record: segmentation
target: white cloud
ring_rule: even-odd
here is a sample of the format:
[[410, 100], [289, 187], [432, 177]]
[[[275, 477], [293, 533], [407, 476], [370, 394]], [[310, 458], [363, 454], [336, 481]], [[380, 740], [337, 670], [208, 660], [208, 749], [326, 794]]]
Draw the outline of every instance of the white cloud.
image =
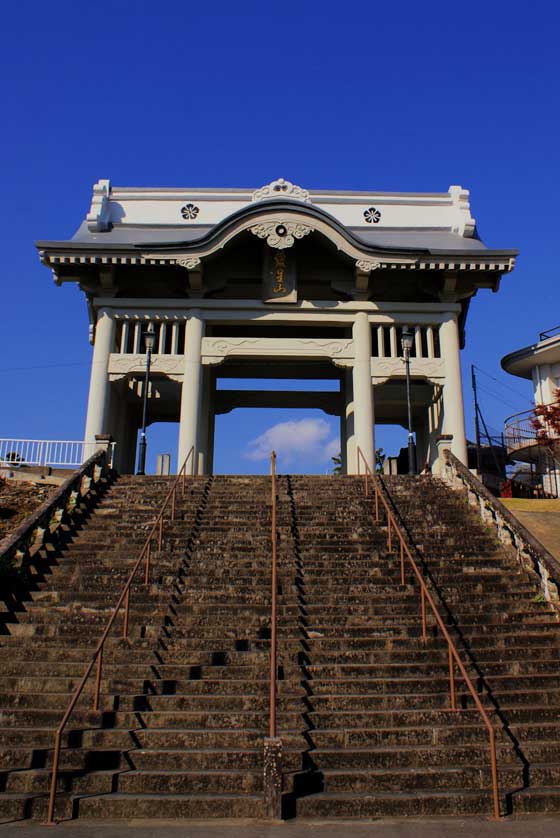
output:
[[339, 438], [335, 437], [328, 442], [325, 448], [325, 458], [330, 460], [331, 458], [340, 454], [341, 447]]
[[338, 438], [329, 439], [332, 431], [328, 422], [320, 418], [305, 418], [298, 420], [293, 420], [279, 423], [269, 428], [262, 434], [249, 442], [244, 456], [248, 459], [255, 461], [264, 460], [270, 456], [271, 451], [275, 450], [279, 457], [285, 464], [297, 460], [318, 460], [322, 462], [327, 461], [334, 455], [339, 453], [340, 445]]

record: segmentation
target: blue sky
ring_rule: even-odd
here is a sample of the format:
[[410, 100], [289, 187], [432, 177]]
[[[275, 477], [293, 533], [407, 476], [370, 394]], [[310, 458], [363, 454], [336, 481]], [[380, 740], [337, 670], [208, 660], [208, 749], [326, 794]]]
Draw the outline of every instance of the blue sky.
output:
[[[297, 4], [211, 3], [203, 11], [183, 2], [40, 3], [24, 1], [4, 6], [0, 83], [4, 123], [0, 139], [2, 168], [2, 294], [0, 380], [0, 437], [82, 438], [90, 361], [85, 302], [75, 287], [56, 288], [34, 251], [33, 240], [69, 238], [88, 209], [92, 183], [104, 176], [117, 185], [182, 186], [259, 186], [281, 175], [307, 188], [445, 191], [451, 183], [468, 187], [481, 238], [491, 247], [518, 247], [521, 252], [515, 272], [505, 278], [498, 294], [483, 290], [471, 303], [463, 365], [467, 387], [472, 362], [500, 381], [486, 380], [481, 396], [488, 423], [499, 430], [506, 415], [529, 406], [530, 385], [501, 373], [498, 360], [505, 353], [533, 341], [540, 330], [560, 323], [556, 263], [560, 132], [558, 32], [559, 14], [553, 3], [402, 3], [394, 4], [307, 2]], [[279, 422], [313, 418], [327, 421], [334, 436], [337, 423], [317, 412], [237, 411], [217, 420], [217, 468], [227, 471], [254, 471], [263, 465], [246, 457], [249, 444]], [[173, 449], [175, 429], [153, 428], [150, 451]], [[309, 462], [297, 460], [305, 470], [325, 471], [326, 464], [315, 451]], [[470, 390], [465, 388], [467, 424], [472, 437]], [[398, 442], [380, 429], [379, 442], [389, 449]]]

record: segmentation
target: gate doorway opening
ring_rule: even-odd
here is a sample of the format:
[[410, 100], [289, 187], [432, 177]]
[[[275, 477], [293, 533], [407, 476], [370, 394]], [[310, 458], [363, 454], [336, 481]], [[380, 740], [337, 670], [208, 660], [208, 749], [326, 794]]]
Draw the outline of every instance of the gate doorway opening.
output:
[[330, 378], [302, 379], [219, 378], [216, 382], [216, 407], [213, 473], [218, 474], [267, 474], [269, 469], [271, 450], [276, 450], [278, 457], [278, 471], [287, 473], [330, 474], [334, 467], [333, 456], [337, 456], [341, 450], [340, 407], [341, 391], [339, 377], [333, 369]]
[[[177, 442], [179, 431], [179, 422], [170, 422], [156, 422], [149, 424], [146, 431], [147, 445], [146, 468], [146, 474], [155, 475], [156, 473], [158, 454], [170, 454], [170, 474], [176, 474], [178, 468], [177, 461]], [[135, 453], [135, 472], [138, 464], [138, 446], [140, 438], [140, 431], [138, 431]]]

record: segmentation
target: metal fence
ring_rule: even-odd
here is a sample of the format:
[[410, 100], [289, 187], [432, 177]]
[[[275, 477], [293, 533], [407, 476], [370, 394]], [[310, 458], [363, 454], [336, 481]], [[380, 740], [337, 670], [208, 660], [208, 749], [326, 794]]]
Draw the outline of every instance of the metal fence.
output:
[[[95, 453], [99, 446], [96, 442], [92, 442], [69, 440], [40, 440], [18, 439], [0, 439], [0, 467], [22, 468], [29, 466], [64, 468], [75, 468], [79, 466]], [[113, 445], [110, 452], [110, 459], [112, 462]]]
[[533, 446], [538, 444], [537, 431], [533, 423], [535, 419], [535, 411], [532, 409], [507, 418], [505, 421], [505, 437], [508, 455], [520, 449]]
[[505, 422], [505, 437], [508, 454], [513, 461], [520, 460], [529, 464], [529, 472], [521, 475], [510, 476], [511, 490], [518, 492], [512, 496], [558, 497], [560, 486], [560, 439], [555, 429], [542, 421], [540, 430], [538, 425], [534, 425], [536, 417], [535, 408], [509, 417]]
[[548, 330], [544, 331], [539, 334], [539, 341], [543, 341], [552, 337], [557, 336], [560, 332], [560, 325]]

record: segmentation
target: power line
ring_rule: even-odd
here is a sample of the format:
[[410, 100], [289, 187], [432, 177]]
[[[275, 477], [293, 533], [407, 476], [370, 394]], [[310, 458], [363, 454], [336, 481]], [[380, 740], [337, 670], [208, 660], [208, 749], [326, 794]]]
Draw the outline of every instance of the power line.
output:
[[90, 362], [70, 362], [66, 363], [61, 363], [45, 365], [37, 365], [26, 367], [0, 368], [0, 373], [23, 372], [47, 369], [54, 369], [70, 367], [79, 367], [90, 366]]
[[497, 384], [515, 394], [519, 398], [525, 402], [534, 403], [527, 396], [522, 394], [514, 388], [507, 384], [506, 384], [479, 367], [475, 365], [476, 370], [489, 378]]
[[510, 407], [519, 412], [520, 405], [506, 398], [502, 395], [496, 393], [483, 385], [479, 385], [479, 389], [492, 399]]
[[497, 394], [483, 385], [479, 385], [479, 390], [483, 391], [486, 395], [503, 404], [507, 405], [513, 409], [519, 412], [519, 407], [520, 407], [519, 403], [514, 403], [500, 394]]

